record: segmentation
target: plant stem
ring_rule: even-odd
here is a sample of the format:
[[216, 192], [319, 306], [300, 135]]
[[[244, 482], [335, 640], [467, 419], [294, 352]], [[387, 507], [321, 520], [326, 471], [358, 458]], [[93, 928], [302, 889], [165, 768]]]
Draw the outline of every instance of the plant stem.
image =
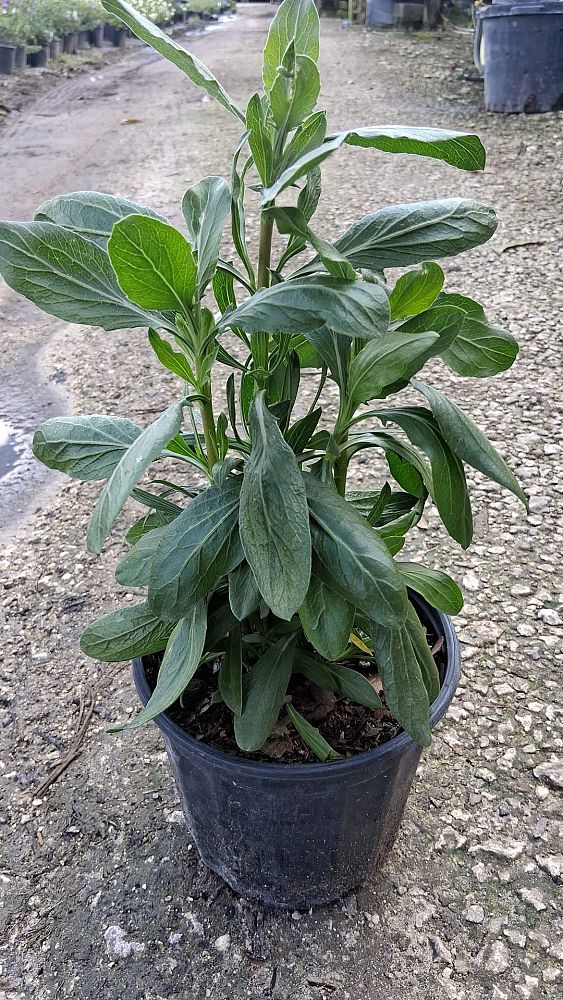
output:
[[208, 469], [210, 473], [218, 458], [215, 440], [215, 423], [211, 393], [210, 382], [206, 388], [209, 393], [208, 398], [204, 401], [200, 401], [199, 406], [204, 433], [207, 457]]
[[[259, 248], [257, 282], [258, 288], [265, 288], [269, 286], [270, 282], [269, 270], [271, 262], [271, 258], [273, 227], [273, 220], [262, 214], [260, 224]], [[255, 379], [259, 387], [263, 388], [267, 380], [269, 353], [269, 334], [265, 332], [256, 332], [251, 335], [251, 343], [254, 369], [261, 369], [264, 374]]]

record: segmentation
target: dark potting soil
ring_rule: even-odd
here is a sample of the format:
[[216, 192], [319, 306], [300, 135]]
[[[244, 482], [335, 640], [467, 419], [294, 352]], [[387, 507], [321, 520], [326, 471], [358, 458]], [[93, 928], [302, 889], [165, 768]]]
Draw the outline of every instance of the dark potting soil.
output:
[[[258, 761], [285, 763], [318, 763], [317, 759], [298, 735], [283, 707], [270, 737], [260, 751], [249, 753], [241, 751], [236, 744], [234, 736], [233, 714], [223, 702], [212, 700], [218, 689], [218, 675], [221, 659], [203, 665], [181, 698], [168, 709], [166, 714], [191, 736], [209, 746], [228, 754]], [[375, 686], [383, 702], [382, 709], [373, 710], [352, 702], [347, 698], [319, 688], [298, 674], [292, 675], [286, 698], [322, 735], [340, 756], [349, 757], [373, 749], [387, 742], [403, 731], [393, 714], [386, 706], [377, 675], [370, 674], [371, 665], [355, 662], [347, 665], [363, 672]], [[143, 658], [148, 682], [152, 692], [156, 684], [162, 653]], [[441, 677], [445, 666], [445, 657], [440, 636], [427, 635], [428, 642], [433, 651]]]

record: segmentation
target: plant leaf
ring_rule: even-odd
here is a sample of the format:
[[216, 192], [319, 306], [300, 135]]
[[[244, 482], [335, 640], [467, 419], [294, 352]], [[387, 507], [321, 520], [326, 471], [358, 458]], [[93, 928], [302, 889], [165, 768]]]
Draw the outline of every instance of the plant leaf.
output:
[[509, 369], [517, 357], [519, 349], [517, 341], [507, 332], [488, 323], [483, 309], [478, 303], [467, 297], [449, 293], [440, 295], [436, 303], [437, 306], [447, 305], [462, 309], [464, 313], [464, 322], [456, 339], [447, 351], [443, 352], [443, 360], [456, 373], [463, 376], [485, 378]]
[[335, 751], [321, 734], [317, 728], [313, 726], [290, 704], [287, 704], [287, 711], [293, 725], [305, 744], [310, 748], [319, 761], [324, 762], [328, 760], [334, 760], [341, 759], [341, 755]]
[[320, 75], [315, 62], [307, 56], [297, 55], [295, 59], [295, 67], [291, 78], [281, 72], [277, 75], [269, 95], [270, 107], [274, 121], [278, 127], [290, 131], [296, 128], [313, 112], [319, 96], [320, 88]]
[[0, 272], [9, 286], [49, 314], [69, 322], [101, 327], [107, 331], [122, 329], [164, 325], [160, 316], [150, 313], [129, 302], [118, 284], [106, 252], [89, 239], [49, 222], [0, 222]]
[[454, 198], [434, 201], [424, 201], [386, 207], [355, 222], [334, 242], [335, 248], [352, 263], [354, 267], [378, 271], [391, 267], [402, 267], [428, 260], [455, 255], [484, 243], [493, 235], [497, 225], [495, 214], [491, 208], [473, 200]]
[[398, 561], [397, 567], [406, 585], [420, 594], [436, 609], [450, 615], [459, 613], [463, 606], [463, 596], [457, 584], [446, 573], [428, 568], [417, 563]]
[[440, 692], [440, 677], [436, 663], [429, 646], [425, 630], [412, 605], [410, 603], [405, 628], [411, 643], [414, 655], [419, 665], [423, 682], [431, 705]]
[[403, 621], [407, 610], [406, 591], [393, 562], [380, 538], [359, 513], [337, 493], [332, 485], [321, 482], [307, 473], [304, 478], [312, 521], [311, 530], [314, 551], [318, 557], [321, 579], [361, 610], [383, 622], [397, 624]]
[[429, 717], [429, 697], [423, 679], [421, 669], [412, 644], [407, 628], [389, 628], [375, 623], [372, 629], [372, 637], [376, 653], [379, 671], [387, 704], [407, 733], [422, 747], [429, 747], [431, 740]]
[[143, 534], [133, 546], [119, 562], [115, 571], [115, 578], [117, 583], [126, 587], [144, 587], [148, 585], [150, 570], [155, 553], [163, 537], [163, 533], [167, 530], [167, 525], [161, 525]]
[[274, 218], [279, 232], [283, 235], [290, 235], [308, 243], [317, 251], [321, 261], [329, 273], [338, 278], [354, 281], [358, 277], [353, 267], [335, 248], [332, 244], [316, 236], [309, 227], [306, 218], [298, 208], [290, 206], [288, 207], [274, 207], [263, 210], [262, 216], [270, 216]]
[[267, 331], [271, 333], [309, 333], [327, 326], [333, 332], [350, 338], [360, 337], [365, 339], [382, 336], [386, 331], [389, 323], [389, 305], [387, 296], [380, 286], [361, 281], [347, 281], [329, 276], [315, 276], [315, 278], [292, 279], [260, 290], [220, 321], [219, 329], [240, 325], [246, 332]]
[[129, 298], [144, 308], [182, 312], [193, 300], [196, 289], [197, 266], [190, 245], [178, 230], [166, 223], [143, 216], [130, 216], [114, 225], [108, 244], [108, 253], [120, 286]]
[[192, 369], [185, 355], [180, 352], [174, 351], [170, 344], [153, 329], [149, 329], [148, 334], [149, 343], [160, 363], [168, 370], [175, 374], [183, 380], [193, 386], [195, 385], [195, 377]]
[[85, 481], [107, 479], [111, 474], [129, 447], [141, 433], [141, 428], [126, 418], [97, 415], [52, 418], [42, 423], [36, 431], [33, 440], [33, 455], [48, 468], [63, 472], [71, 477]]
[[214, 590], [222, 578], [241, 562], [243, 556], [238, 534], [239, 499], [241, 485], [240, 478], [232, 479], [222, 490], [212, 485], [187, 505], [164, 534], [152, 564], [149, 582], [148, 600], [154, 611], [166, 620], [177, 620], [200, 599]]
[[171, 405], [148, 427], [140, 434], [120, 459], [100, 496], [92, 514], [88, 528], [87, 541], [88, 550], [94, 554], [99, 553], [122, 507], [133, 488], [151, 463], [158, 458], [168, 442], [178, 433], [181, 425], [183, 403], [179, 401]]
[[246, 111], [246, 122], [248, 130], [248, 141], [257, 171], [263, 184], [267, 184], [272, 175], [273, 161], [273, 151], [268, 128], [265, 120], [264, 109], [259, 93], [255, 93], [249, 100]]
[[473, 520], [463, 465], [459, 458], [451, 449], [442, 434], [439, 426], [430, 411], [417, 407], [404, 407], [377, 410], [378, 417], [385, 422], [392, 421], [400, 426], [414, 446], [420, 448], [430, 459], [433, 485], [431, 492], [441, 518], [448, 532], [463, 548], [467, 548], [471, 541], [473, 533]]
[[282, 173], [271, 187], [263, 192], [263, 201], [268, 202], [275, 199], [282, 191], [322, 162], [345, 143], [379, 149], [386, 152], [416, 154], [438, 159], [457, 167], [470, 170], [485, 169], [485, 151], [477, 135], [446, 130], [403, 127], [373, 127], [346, 131], [329, 135], [323, 145], [305, 154]]
[[432, 410], [435, 419], [445, 440], [459, 458], [514, 494], [528, 509], [528, 501], [526, 496], [514, 474], [477, 425], [450, 400], [437, 390], [415, 380], [414, 387], [425, 396]]
[[243, 621], [259, 607], [261, 600], [261, 596], [252, 571], [248, 563], [244, 561], [229, 574], [229, 602], [234, 615], [239, 621]]
[[80, 235], [105, 248], [114, 224], [129, 215], [144, 215], [164, 222], [168, 221], [151, 209], [128, 199], [91, 191], [80, 191], [69, 194], [55, 197], [41, 204], [35, 213], [34, 220], [41, 222], [50, 222]]
[[243, 115], [221, 85], [206, 66], [134, 8], [123, 0], [100, 0], [105, 10], [125, 23], [134, 34], [157, 52], [175, 65], [194, 83], [200, 87], [226, 110], [241, 121], [245, 121]]
[[218, 677], [218, 683], [219, 691], [225, 703], [237, 717], [242, 714], [243, 700], [243, 679], [242, 642], [240, 625], [232, 627], [229, 634], [225, 653]]
[[101, 618], [89, 625], [81, 636], [80, 647], [85, 654], [103, 662], [118, 662], [161, 651], [165, 647], [173, 627], [157, 618], [145, 602], [117, 610]]
[[240, 749], [249, 752], [259, 750], [267, 739], [278, 717], [292, 672], [296, 637], [295, 633], [290, 633], [268, 648], [264, 654], [258, 659], [245, 679], [243, 712], [234, 721], [235, 740]]
[[319, 17], [313, 0], [284, 0], [271, 23], [263, 53], [263, 79], [265, 90], [269, 92], [272, 88], [280, 66], [289, 44], [293, 41], [296, 55], [305, 55], [316, 62], [319, 55]]
[[302, 604], [309, 585], [311, 569], [311, 542], [308, 511], [304, 483], [293, 451], [285, 441], [275, 419], [266, 407], [264, 393], [260, 392], [254, 399], [249, 415], [252, 443], [252, 450], [245, 468], [240, 500], [240, 531], [243, 550], [265, 602], [278, 617], [289, 620]]
[[303, 155], [321, 146], [326, 134], [326, 112], [320, 111], [312, 114], [300, 125], [285, 148], [279, 168], [280, 173]]
[[207, 622], [207, 607], [205, 601], [201, 601], [192, 608], [188, 614], [177, 623], [170, 635], [158, 674], [157, 684], [149, 700], [144, 708], [131, 722], [112, 728], [111, 732], [136, 729], [155, 718], [172, 705], [183, 693], [198, 668], [204, 645]]
[[391, 320], [403, 319], [421, 312], [430, 307], [441, 291], [444, 283], [444, 273], [438, 264], [430, 261], [423, 263], [420, 267], [406, 273], [399, 278], [390, 294]]
[[360, 404], [387, 395], [386, 388], [398, 380], [407, 380], [426, 363], [440, 339], [437, 333], [433, 332], [422, 333], [414, 338], [410, 333], [397, 330], [376, 341], [370, 340], [353, 359], [350, 365], [348, 385], [348, 394], [350, 405], [355, 410]]
[[382, 704], [378, 694], [365, 676], [358, 671], [338, 663], [324, 663], [302, 652], [297, 653], [295, 669], [313, 683], [323, 688], [348, 698], [352, 701], [374, 710], [380, 709]]
[[208, 176], [187, 190], [182, 201], [182, 209], [194, 248], [197, 253], [198, 297], [202, 296], [205, 289], [213, 277], [220, 254], [221, 242], [224, 226], [231, 207], [231, 192], [226, 182], [219, 176]]
[[306, 638], [317, 651], [328, 660], [337, 659], [344, 651], [348, 645], [349, 637], [353, 627], [355, 608], [318, 578], [312, 574], [307, 594], [298, 612]]

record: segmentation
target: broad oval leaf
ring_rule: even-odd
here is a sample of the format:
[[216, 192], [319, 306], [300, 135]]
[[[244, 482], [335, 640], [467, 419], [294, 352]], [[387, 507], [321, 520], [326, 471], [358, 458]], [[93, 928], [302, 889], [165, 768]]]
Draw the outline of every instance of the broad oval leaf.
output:
[[311, 528], [313, 546], [320, 567], [314, 573], [372, 618], [386, 623], [399, 624], [405, 619], [408, 601], [405, 588], [383, 542], [360, 514], [338, 494], [332, 485], [321, 482], [307, 473], [304, 478], [312, 521]]
[[157, 684], [145, 707], [132, 721], [117, 727], [112, 727], [111, 732], [136, 729], [158, 716], [173, 704], [183, 693], [198, 668], [204, 645], [207, 623], [207, 607], [205, 601], [200, 601], [188, 614], [177, 623], [170, 635], [158, 674]]
[[312, 575], [307, 593], [299, 611], [299, 615], [306, 638], [317, 651], [328, 660], [337, 659], [344, 651], [348, 645], [354, 622], [355, 609], [347, 601], [314, 575]]
[[165, 620], [178, 620], [200, 599], [214, 590], [221, 579], [240, 563], [243, 556], [238, 534], [240, 479], [234, 479], [221, 490], [211, 486], [189, 503], [165, 532], [153, 561], [149, 581], [148, 600], [154, 611]]
[[302, 604], [309, 585], [311, 570], [311, 541], [308, 510], [304, 483], [293, 451], [285, 441], [275, 419], [266, 407], [264, 396], [263, 391], [256, 396], [249, 413], [252, 447], [251, 453], [245, 467], [240, 498], [240, 533], [243, 550], [265, 602], [278, 617], [289, 620]]
[[167, 530], [167, 525], [160, 525], [142, 534], [133, 546], [119, 562], [115, 571], [115, 578], [117, 583], [126, 587], [143, 587], [148, 585], [151, 566], [156, 551], [163, 537], [163, 533]]
[[360, 403], [383, 397], [387, 393], [386, 388], [398, 380], [407, 380], [425, 364], [440, 338], [436, 332], [422, 333], [416, 336], [398, 329], [377, 341], [369, 341], [353, 359], [350, 365], [348, 385], [348, 396], [351, 409], [355, 410]]
[[273, 118], [278, 128], [284, 128], [289, 131], [295, 129], [313, 112], [319, 96], [320, 88], [320, 77], [318, 69], [314, 61], [308, 57], [296, 55], [294, 74], [289, 78], [285, 75], [280, 73], [276, 78], [269, 95], [270, 106]]
[[427, 260], [455, 255], [484, 243], [494, 234], [497, 224], [494, 211], [489, 207], [473, 200], [455, 198], [433, 201], [424, 201], [386, 207], [355, 222], [335, 242], [335, 247], [356, 267], [377, 271], [392, 267], [401, 267]]
[[440, 430], [445, 440], [459, 458], [518, 497], [527, 509], [528, 500], [513, 472], [476, 424], [450, 400], [436, 389], [415, 380], [414, 385], [427, 399]]
[[326, 327], [334, 333], [350, 338], [359, 337], [365, 339], [382, 336], [388, 328], [390, 315], [388, 298], [381, 286], [362, 281], [349, 281], [327, 276], [316, 276], [289, 280], [259, 291], [222, 320], [219, 325], [220, 330], [237, 325], [247, 332], [267, 331], [271, 333], [307, 333]]
[[130, 216], [114, 225], [108, 244], [108, 254], [120, 286], [128, 297], [143, 308], [181, 312], [192, 302], [196, 289], [197, 266], [190, 245], [180, 232], [170, 225], [144, 216]]
[[178, 433], [181, 425], [183, 403], [180, 401], [173, 404], [139, 435], [121, 458], [101, 494], [92, 514], [88, 528], [87, 541], [88, 550], [95, 554], [100, 552], [117, 516], [131, 491], [151, 463], [158, 458], [168, 442]]
[[69, 322], [103, 327], [106, 331], [149, 326], [163, 326], [162, 317], [144, 310], [128, 300], [119, 286], [107, 253], [90, 239], [49, 222], [0, 222], [0, 273], [9, 286], [49, 314]]
[[227, 111], [239, 120], [244, 121], [242, 113], [207, 67], [172, 38], [159, 29], [155, 24], [123, 0], [101, 0], [102, 5], [107, 12], [120, 19], [134, 34], [157, 52], [175, 65], [194, 83], [201, 88]]
[[129, 215], [145, 215], [166, 223], [166, 219], [151, 209], [128, 199], [91, 191], [81, 191], [55, 197], [41, 204], [35, 214], [35, 221], [47, 221], [79, 234], [105, 248], [114, 224]]
[[464, 548], [469, 547], [473, 534], [473, 519], [463, 464], [447, 443], [435, 419], [429, 411], [421, 407], [400, 407], [377, 410], [378, 417], [385, 422], [392, 421], [400, 426], [414, 446], [420, 448], [430, 459], [432, 474], [431, 494], [435, 502], [442, 520], [449, 534]]
[[173, 626], [159, 619], [146, 603], [119, 609], [90, 624], [81, 636], [80, 647], [85, 654], [103, 662], [118, 662], [158, 652], [165, 648]]
[[431, 261], [423, 263], [420, 267], [406, 273], [399, 278], [390, 294], [391, 320], [404, 319], [421, 312], [430, 307], [440, 293], [444, 283], [444, 273], [438, 264]]
[[295, 54], [306, 56], [316, 62], [319, 55], [319, 16], [313, 0], [284, 0], [271, 23], [263, 53], [263, 80], [266, 91], [270, 91], [276, 78], [278, 70], [289, 45], [293, 40]]
[[208, 176], [187, 190], [182, 201], [182, 210], [197, 256], [198, 291], [200, 297], [213, 277], [220, 254], [222, 234], [226, 220], [231, 208], [231, 192], [226, 182], [220, 176]]
[[458, 614], [463, 606], [463, 595], [456, 582], [444, 572], [430, 569], [417, 563], [399, 561], [397, 565], [400, 573], [407, 586], [421, 595], [435, 608], [447, 614]]
[[239, 621], [243, 621], [259, 607], [261, 600], [261, 596], [252, 571], [248, 563], [244, 561], [231, 572], [228, 579], [229, 592], [229, 601], [232, 612]]
[[266, 652], [258, 659], [245, 679], [243, 701], [243, 711], [234, 721], [235, 740], [240, 749], [249, 752], [259, 750], [267, 739], [278, 717], [286, 692], [293, 668], [296, 634], [290, 633], [268, 648]]
[[48, 468], [63, 472], [71, 477], [85, 481], [107, 479], [130, 446], [141, 433], [141, 428], [127, 418], [98, 415], [56, 417], [43, 422], [36, 431], [33, 440], [33, 455]]

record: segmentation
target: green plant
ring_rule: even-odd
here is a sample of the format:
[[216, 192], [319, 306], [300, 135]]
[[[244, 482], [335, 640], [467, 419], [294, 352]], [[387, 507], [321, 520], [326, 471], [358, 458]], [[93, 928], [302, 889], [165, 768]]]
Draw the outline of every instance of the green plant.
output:
[[[459, 587], [445, 574], [396, 557], [431, 497], [449, 534], [466, 549], [474, 530], [464, 465], [470, 465], [527, 502], [516, 478], [486, 438], [452, 401], [418, 377], [428, 359], [438, 358], [458, 375], [482, 378], [508, 370], [519, 350], [512, 336], [488, 323], [483, 308], [470, 298], [443, 290], [444, 274], [432, 258], [454, 255], [488, 241], [497, 226], [493, 210], [472, 200], [451, 199], [385, 207], [357, 221], [332, 243], [318, 233], [312, 221], [321, 191], [321, 164], [343, 145], [432, 157], [466, 170], [482, 170], [486, 156], [477, 135], [429, 129], [369, 126], [327, 135], [326, 113], [315, 109], [319, 93], [317, 12], [312, 0], [285, 0], [272, 22], [264, 51], [264, 92], [252, 95], [243, 113], [205, 66], [121, 0], [102, 0], [105, 9], [183, 71], [242, 125], [229, 187], [221, 177], [207, 177], [186, 192], [182, 205], [189, 239], [149, 208], [92, 191], [54, 198], [40, 207], [32, 223], [0, 223], [0, 270], [9, 285], [62, 320], [114, 329], [145, 327], [158, 361], [181, 380], [176, 400], [145, 430], [123, 416], [62, 417], [46, 421], [35, 434], [34, 453], [46, 465], [83, 480], [107, 480], [88, 527], [88, 549], [100, 552], [126, 500], [132, 498], [147, 509], [126, 534], [130, 549], [117, 566], [116, 579], [124, 587], [148, 587], [146, 601], [113, 612], [85, 629], [81, 649], [99, 660], [117, 661], [165, 650], [154, 693], [144, 710], [126, 728], [135, 728], [168, 708], [183, 693], [202, 661], [219, 658], [218, 694], [232, 710], [237, 744], [247, 752], [261, 747], [279, 715], [292, 671], [374, 709], [381, 701], [359, 666], [363, 660], [378, 668], [387, 703], [408, 733], [423, 746], [430, 742], [429, 707], [439, 688], [438, 671], [405, 588], [420, 592], [437, 608], [453, 614], [463, 606]], [[364, 448], [383, 458], [386, 478], [378, 492], [349, 492], [346, 485], [350, 460]], [[262, 206], [258, 260], [253, 262], [245, 238], [245, 186], [253, 171]], [[306, 413], [293, 417], [302, 369], [318, 371], [318, 393]], [[334, 753], [294, 710], [289, 715], [303, 737], [322, 760]], [[175, 465], [179, 472], [141, 489], [138, 482], [157, 458]], [[239, 264], [221, 258], [222, 233], [229, 217]], [[211, 381], [230, 368], [220, 414], [215, 415]], [[335, 420], [321, 403], [327, 379], [338, 387], [339, 405]], [[279, 259], [272, 259], [273, 228], [288, 239]], [[190, 465], [208, 481], [205, 488], [186, 481], [182, 473]], [[240, 351], [230, 353], [222, 339], [228, 329], [238, 338]], [[384, 271], [397, 267], [407, 269], [391, 287]], [[409, 387], [408, 402], [390, 403], [387, 398]], [[299, 181], [296, 204], [278, 203], [281, 195], [290, 199]], [[301, 255], [302, 263], [288, 274], [288, 265]]]
[[28, 21], [26, 9], [23, 4], [12, 3], [5, 5], [0, 5], [0, 44], [24, 45], [28, 36]]

